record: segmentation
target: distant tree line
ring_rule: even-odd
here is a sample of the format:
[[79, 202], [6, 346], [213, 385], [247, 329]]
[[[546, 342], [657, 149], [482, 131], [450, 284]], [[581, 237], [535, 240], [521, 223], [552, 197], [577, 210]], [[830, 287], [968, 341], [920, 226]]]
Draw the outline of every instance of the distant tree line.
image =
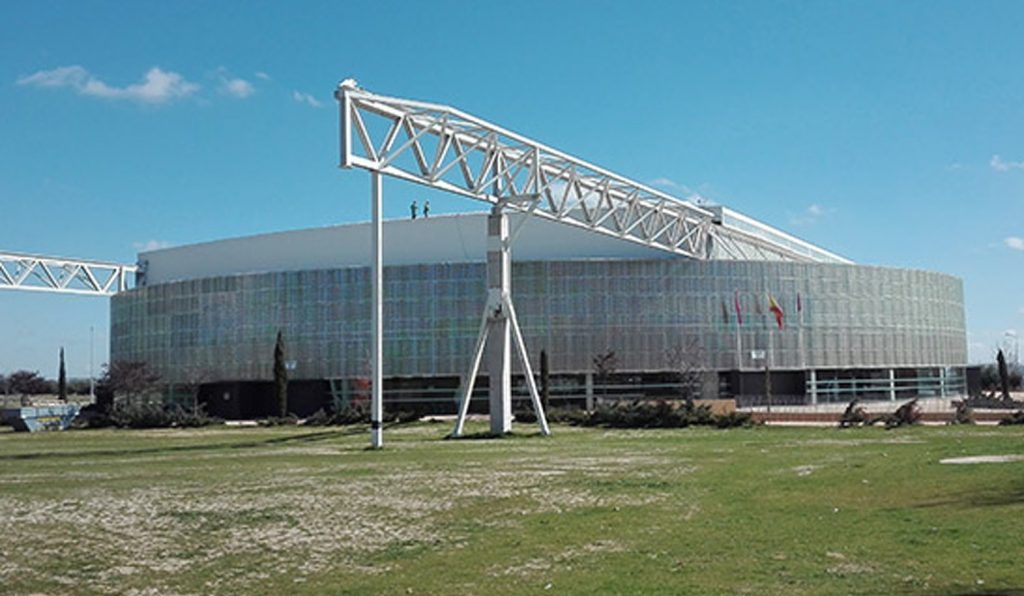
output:
[[[7, 395], [60, 395], [60, 380], [45, 379], [38, 371], [19, 370], [6, 375], [0, 374], [0, 394]], [[67, 395], [88, 395], [90, 386], [89, 379], [77, 379], [71, 378], [65, 380]]]

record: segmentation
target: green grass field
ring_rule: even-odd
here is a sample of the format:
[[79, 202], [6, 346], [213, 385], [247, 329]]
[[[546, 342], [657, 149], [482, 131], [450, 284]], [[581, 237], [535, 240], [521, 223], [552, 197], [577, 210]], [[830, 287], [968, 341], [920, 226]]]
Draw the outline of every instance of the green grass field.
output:
[[0, 432], [0, 593], [472, 593], [860, 593], [1024, 593], [1024, 462], [959, 465], [938, 464], [943, 457], [1024, 453], [1024, 428], [968, 427], [850, 430], [777, 428], [620, 431], [555, 427], [553, 437], [520, 436], [499, 440], [443, 441], [447, 425], [420, 423], [389, 429], [385, 451], [370, 452], [363, 429], [266, 428], [147, 431], [84, 431], [31, 435]]

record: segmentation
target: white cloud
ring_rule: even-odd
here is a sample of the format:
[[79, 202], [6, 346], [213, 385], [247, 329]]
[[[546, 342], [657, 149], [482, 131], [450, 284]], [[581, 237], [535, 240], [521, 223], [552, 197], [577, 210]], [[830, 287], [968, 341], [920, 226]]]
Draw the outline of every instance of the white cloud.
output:
[[1019, 237], [1015, 236], [1010, 236], [1006, 238], [1005, 237], [1004, 242], [1005, 246], [1011, 249], [1019, 251], [1024, 251], [1024, 238]]
[[1024, 161], [1020, 161], [1016, 162], [1012, 161], [1005, 161], [998, 155], [993, 155], [990, 161], [991, 168], [996, 171], [1005, 172], [1015, 169], [1024, 170]]
[[262, 80], [267, 81], [271, 81], [272, 79], [268, 73], [261, 71], [257, 71], [254, 76]]
[[698, 205], [704, 206], [714, 203], [699, 193], [694, 191], [684, 184], [679, 183], [666, 177], [658, 177], [648, 182], [649, 186], [660, 187], [669, 191], [675, 191], [676, 196], [686, 195], [681, 197]]
[[218, 90], [221, 94], [233, 97], [239, 99], [244, 99], [254, 94], [256, 90], [252, 83], [242, 78], [232, 76], [226, 67], [220, 67], [216, 71], [214, 75], [219, 82]]
[[82, 86], [90, 76], [88, 72], [81, 66], [73, 65], [75, 66], [60, 67], [47, 71], [39, 71], [34, 74], [20, 77], [17, 81], [17, 85], [30, 85], [43, 87]]
[[241, 99], [251, 96], [255, 91], [254, 86], [249, 82], [240, 78], [233, 78], [221, 77], [220, 92], [226, 95]]
[[147, 252], [169, 248], [174, 245], [171, 243], [166, 241], [154, 239], [151, 239], [146, 241], [133, 243], [134, 249], [139, 252]]
[[808, 226], [814, 224], [831, 211], [818, 204], [810, 204], [803, 212], [798, 215], [790, 217], [790, 224], [796, 226]]
[[321, 108], [324, 104], [311, 95], [310, 94], [297, 91], [293, 91], [292, 96], [294, 101], [316, 108]]
[[649, 181], [652, 186], [666, 187], [664, 188], [685, 189], [686, 187], [668, 178], [664, 177], [659, 177]]
[[17, 85], [53, 88], [68, 87], [82, 95], [106, 99], [135, 101], [143, 103], [158, 104], [187, 97], [197, 92], [200, 86], [185, 79], [182, 75], [156, 67], [149, 69], [139, 83], [120, 87], [109, 85], [93, 75], [86, 69], [77, 65], [72, 65], [35, 73], [17, 79]]

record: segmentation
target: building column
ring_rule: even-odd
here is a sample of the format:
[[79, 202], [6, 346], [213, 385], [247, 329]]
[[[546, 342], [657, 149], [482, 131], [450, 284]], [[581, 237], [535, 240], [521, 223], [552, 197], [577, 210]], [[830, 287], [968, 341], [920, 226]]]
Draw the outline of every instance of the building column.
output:
[[946, 376], [946, 372], [947, 372], [945, 367], [939, 367], [940, 392], [940, 397], [947, 397]]
[[896, 396], [895, 373], [894, 369], [890, 368], [888, 371], [888, 389], [889, 397], [890, 401], [896, 401]]

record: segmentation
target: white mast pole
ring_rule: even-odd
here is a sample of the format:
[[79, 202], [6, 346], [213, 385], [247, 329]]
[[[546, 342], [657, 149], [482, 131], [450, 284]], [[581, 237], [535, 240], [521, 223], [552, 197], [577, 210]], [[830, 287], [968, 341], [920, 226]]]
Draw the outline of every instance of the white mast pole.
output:
[[372, 369], [371, 426], [371, 448], [378, 449], [383, 446], [382, 422], [383, 412], [383, 364], [382, 359], [383, 337], [383, 278], [382, 255], [382, 174], [376, 170], [371, 172], [372, 187], [371, 191], [372, 213], [371, 235], [372, 245], [371, 283], [372, 289]]

